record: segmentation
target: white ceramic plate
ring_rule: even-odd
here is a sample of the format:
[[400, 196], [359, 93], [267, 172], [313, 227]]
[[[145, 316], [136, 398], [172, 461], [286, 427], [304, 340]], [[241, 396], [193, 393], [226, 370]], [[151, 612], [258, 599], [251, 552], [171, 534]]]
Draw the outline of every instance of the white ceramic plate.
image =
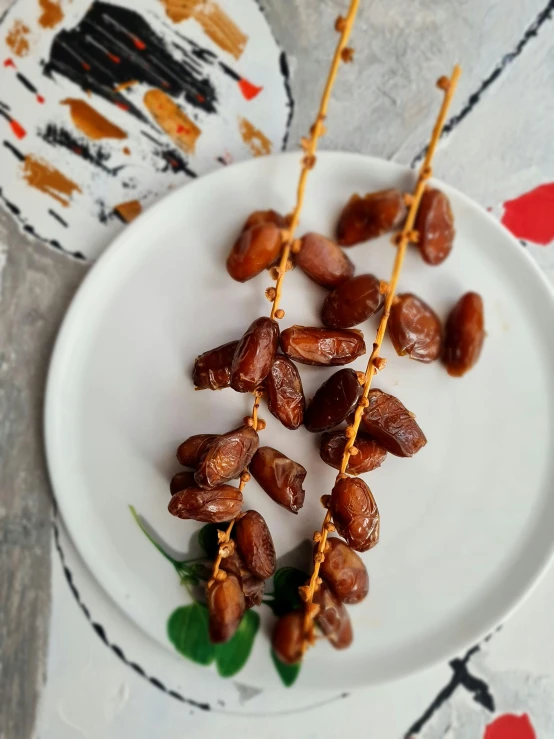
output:
[[[306, 657], [297, 686], [342, 688], [396, 678], [448, 657], [492, 629], [522, 598], [548, 563], [553, 547], [554, 509], [552, 447], [554, 353], [553, 298], [546, 282], [520, 245], [484, 211], [454, 189], [441, 185], [452, 200], [458, 234], [452, 255], [440, 268], [427, 267], [414, 251], [408, 254], [399, 289], [417, 292], [444, 318], [455, 300], [470, 288], [485, 296], [487, 338], [479, 364], [462, 379], [451, 379], [438, 362], [428, 366], [397, 357], [387, 340], [383, 352], [390, 362], [375, 384], [399, 397], [417, 416], [429, 443], [413, 460], [389, 457], [383, 467], [367, 476], [381, 512], [381, 542], [363, 557], [370, 572], [371, 592], [365, 602], [349, 609], [355, 632], [355, 646], [339, 654], [322, 643]], [[171, 650], [166, 634], [166, 619], [187, 597], [168, 563], [149, 545], [128, 513], [132, 503], [166, 545], [183, 554], [193, 547], [199, 524], [177, 520], [167, 513], [168, 477], [178, 469], [173, 452], [180, 441], [193, 433], [222, 432], [237, 426], [250, 409], [251, 398], [231, 391], [194, 392], [189, 370], [197, 353], [240, 336], [252, 320], [270, 309], [263, 292], [270, 283], [266, 273], [241, 286], [227, 277], [224, 258], [248, 212], [269, 207], [285, 212], [291, 208], [299, 167], [298, 153], [251, 161], [202, 178], [165, 198], [125, 230], [88, 276], [68, 312], [52, 360], [46, 403], [46, 444], [51, 477], [62, 514], [86, 563], [110, 596], [149, 635]], [[259, 509], [272, 528], [280, 564], [304, 565], [301, 544], [321, 523], [320, 495], [331, 490], [335, 472], [319, 461], [315, 436], [303, 430], [288, 432], [267, 412], [263, 442], [302, 462], [308, 468], [306, 505], [296, 518], [271, 502], [253, 480], [246, 488], [246, 505]], [[338, 213], [351, 194], [395, 186], [410, 189], [414, 174], [404, 167], [354, 154], [323, 153], [310, 176], [300, 230], [332, 234]], [[287, 275], [284, 291], [285, 325], [316, 325], [324, 292], [297, 270]], [[262, 629], [240, 681], [257, 687], [280, 685], [269, 656], [268, 634], [274, 617], [262, 606]], [[359, 272], [370, 271], [387, 279], [395, 253], [387, 237], [348, 250]], [[334, 371], [301, 366], [307, 398]], [[199, 667], [182, 659], [183, 674], [192, 680]], [[362, 326], [371, 345], [376, 322]], [[365, 357], [351, 366], [364, 369]]]

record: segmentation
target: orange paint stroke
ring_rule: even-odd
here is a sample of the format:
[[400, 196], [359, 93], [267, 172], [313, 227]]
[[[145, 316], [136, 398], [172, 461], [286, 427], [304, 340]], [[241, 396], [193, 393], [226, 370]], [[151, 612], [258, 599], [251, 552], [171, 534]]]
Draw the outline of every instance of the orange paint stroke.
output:
[[249, 121], [245, 118], [239, 118], [239, 129], [242, 139], [249, 148], [251, 152], [254, 156], [263, 156], [271, 153], [272, 149], [271, 141], [258, 129]]
[[201, 133], [201, 129], [192, 121], [172, 99], [159, 89], [151, 89], [145, 93], [143, 100], [145, 105], [158, 124], [180, 149], [188, 153], [194, 152], [196, 142]]
[[127, 133], [95, 110], [94, 108], [85, 101], [71, 98], [68, 98], [61, 101], [61, 105], [68, 105], [73, 123], [84, 135], [93, 140], [108, 139], [123, 139], [127, 138]]
[[142, 211], [141, 203], [137, 200], [130, 200], [132, 201], [123, 202], [115, 206], [114, 205], [114, 210], [127, 224], [140, 215]]
[[161, 0], [167, 15], [173, 22], [177, 23], [190, 19], [196, 20], [210, 39], [223, 50], [227, 52], [237, 59], [242, 55], [247, 42], [248, 38], [234, 22], [220, 7], [214, 0]]
[[131, 154], [131, 149], [130, 151], [129, 147], [125, 146], [122, 150], [123, 154], [128, 156], [129, 155]]
[[39, 0], [39, 5], [42, 11], [42, 12], [38, 20], [39, 24], [44, 28], [53, 28], [63, 20], [64, 15], [60, 5], [60, 2], [55, 0]]
[[20, 20], [15, 20], [10, 31], [9, 29], [6, 38], [6, 43], [15, 55], [22, 58], [28, 54], [30, 47], [28, 37], [30, 31], [29, 27]]
[[81, 192], [81, 188], [61, 172], [44, 160], [37, 158], [32, 155], [27, 155], [22, 164], [22, 175], [26, 182], [32, 187], [50, 196], [63, 206], [68, 207], [70, 203], [69, 199], [74, 192]]
[[139, 83], [138, 82], [137, 80], [129, 80], [119, 84], [115, 87], [114, 88], [114, 92], [120, 92], [133, 86]]

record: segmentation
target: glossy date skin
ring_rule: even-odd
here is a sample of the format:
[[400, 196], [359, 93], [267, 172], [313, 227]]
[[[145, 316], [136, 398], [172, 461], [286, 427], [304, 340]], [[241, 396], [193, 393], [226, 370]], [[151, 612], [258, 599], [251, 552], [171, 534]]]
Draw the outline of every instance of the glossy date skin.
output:
[[274, 628], [272, 639], [272, 647], [278, 659], [285, 664], [296, 664], [301, 661], [302, 657], [304, 614], [303, 610], [296, 610], [290, 612], [279, 618]]
[[367, 551], [378, 543], [379, 537], [380, 518], [376, 503], [370, 490], [364, 481], [359, 478], [346, 477], [337, 481], [331, 493], [330, 508], [335, 526], [338, 533], [352, 549], [361, 552]]
[[308, 233], [302, 237], [300, 251], [296, 256], [296, 263], [305, 274], [315, 282], [325, 288], [334, 289], [347, 279], [353, 277], [355, 270], [354, 265], [345, 253], [336, 243], [317, 233]]
[[304, 423], [307, 430], [315, 433], [329, 430], [344, 421], [356, 407], [363, 391], [355, 371], [351, 369], [341, 369], [320, 386], [313, 398], [306, 411]]
[[177, 460], [184, 466], [196, 469], [209, 446], [219, 436], [212, 434], [198, 434], [190, 437], [180, 444], [177, 450]]
[[265, 580], [274, 574], [276, 566], [276, 554], [270, 531], [263, 517], [256, 510], [249, 510], [235, 523], [235, 538], [236, 546], [248, 570], [257, 577]]
[[298, 370], [291, 360], [282, 355], [277, 355], [265, 380], [265, 385], [269, 410], [285, 427], [292, 430], [296, 429], [302, 424], [305, 410], [305, 398], [301, 379]]
[[[387, 452], [380, 444], [366, 434], [358, 433], [355, 442], [355, 446], [358, 450], [358, 454], [350, 457], [346, 471], [351, 474], [357, 475], [369, 472], [380, 467], [386, 458]], [[347, 438], [344, 432], [336, 431], [322, 434], [320, 445], [320, 456], [323, 461], [330, 466], [340, 470], [342, 459]]]
[[402, 193], [394, 188], [367, 194], [363, 198], [354, 193], [341, 213], [337, 227], [337, 239], [339, 244], [343, 246], [352, 246], [361, 242], [378, 237], [387, 232], [400, 227], [405, 219], [407, 212]]
[[269, 373], [275, 358], [279, 340], [279, 328], [276, 321], [267, 317], [260, 317], [252, 323], [238, 343], [233, 359], [231, 369], [231, 387], [238, 392], [253, 392], [265, 379]]
[[245, 607], [248, 609], [261, 604], [265, 588], [265, 580], [258, 578], [249, 571], [235, 546], [235, 550], [228, 557], [222, 558], [220, 565], [220, 569], [236, 576], [239, 581], [245, 600]]
[[427, 442], [425, 435], [417, 423], [413, 414], [394, 396], [374, 388], [368, 394], [369, 405], [364, 410], [361, 423], [362, 428], [389, 452], [398, 457], [411, 457], [424, 447]]
[[193, 381], [197, 389], [206, 389], [217, 390], [230, 386], [231, 374], [231, 364], [239, 341], [232, 341], [208, 351], [198, 356], [195, 361], [193, 371]]
[[447, 320], [444, 346], [443, 361], [449, 374], [455, 377], [461, 377], [475, 365], [480, 356], [485, 336], [483, 299], [476, 293], [470, 292], [462, 296], [451, 312]]
[[367, 570], [363, 561], [355, 551], [339, 538], [330, 536], [327, 540], [331, 548], [325, 554], [325, 558], [320, 567], [320, 573], [339, 600], [346, 604], [352, 605], [361, 602], [367, 595], [369, 591], [369, 578]]
[[170, 481], [170, 493], [173, 495], [187, 488], [196, 486], [194, 478], [194, 471], [183, 471], [175, 474]]
[[215, 644], [227, 642], [234, 634], [238, 628], [245, 610], [245, 599], [239, 581], [236, 576], [229, 574], [222, 580], [215, 580], [207, 587], [207, 602], [209, 617], [209, 633], [210, 641]]
[[304, 504], [305, 492], [302, 486], [307, 473], [303, 466], [270, 447], [260, 447], [250, 463], [249, 470], [254, 478], [271, 499], [291, 512], [297, 514]]
[[384, 295], [380, 289], [380, 282], [373, 274], [362, 274], [346, 281], [326, 296], [322, 307], [321, 318], [325, 326], [337, 329], [345, 329], [353, 327], [365, 321], [383, 307]]
[[418, 233], [418, 240], [417, 245], [424, 261], [428, 264], [434, 266], [441, 264], [451, 252], [455, 235], [454, 220], [449, 200], [445, 194], [433, 188], [429, 188], [423, 194], [415, 223], [415, 229]]
[[216, 437], [212, 442], [208, 444], [198, 465], [195, 474], [195, 482], [200, 487], [208, 489], [219, 486], [233, 479], [238, 478], [251, 461], [259, 445], [259, 438], [257, 433], [252, 427], [242, 426], [230, 432]]
[[324, 635], [335, 649], [344, 649], [351, 645], [353, 638], [352, 625], [347, 610], [343, 604], [330, 589], [325, 582], [322, 582], [318, 590], [314, 593], [313, 602], [321, 607], [315, 619], [317, 624]]
[[284, 353], [291, 359], [299, 363], [317, 366], [338, 366], [350, 363], [365, 353], [366, 349], [363, 334], [357, 330], [344, 330], [294, 325], [281, 333], [281, 346]]
[[282, 234], [281, 230], [285, 224], [285, 219], [279, 214], [274, 211], [257, 211], [249, 216], [240, 235], [232, 248], [227, 260], [227, 270], [231, 277], [241, 283], [250, 280], [272, 264], [278, 258], [282, 244]]
[[168, 506], [169, 513], [182, 519], [189, 519], [206, 523], [217, 523], [230, 521], [240, 513], [243, 501], [243, 497], [241, 491], [231, 485], [222, 485], [216, 488], [209, 490], [192, 487], [179, 491], [173, 495]]
[[433, 362], [440, 357], [442, 349], [442, 329], [440, 320], [437, 315], [423, 300], [412, 294], [408, 293], [398, 295], [391, 309], [388, 325], [389, 336], [398, 356], [408, 355], [411, 359], [425, 363]]

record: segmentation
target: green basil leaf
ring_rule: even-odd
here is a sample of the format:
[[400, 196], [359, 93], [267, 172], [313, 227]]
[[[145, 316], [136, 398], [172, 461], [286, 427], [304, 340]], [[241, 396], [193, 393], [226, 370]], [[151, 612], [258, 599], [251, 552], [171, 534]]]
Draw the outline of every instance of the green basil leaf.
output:
[[181, 570], [183, 563], [170, 556], [154, 539], [150, 534], [133, 506], [129, 505], [129, 509], [136, 523], [147, 538], [154, 546], [175, 568], [178, 572]]
[[202, 665], [208, 665], [212, 663], [215, 657], [215, 646], [209, 641], [208, 624], [208, 612], [206, 607], [196, 602], [189, 605], [177, 608], [171, 615], [167, 624], [167, 632], [169, 639], [179, 653], [191, 660]]
[[305, 572], [293, 567], [285, 567], [278, 569], [274, 576], [273, 600], [272, 604], [266, 600], [263, 602], [271, 607], [275, 615], [281, 616], [302, 606], [302, 602], [298, 592], [298, 588], [306, 583], [308, 576]]
[[215, 656], [218, 673], [223, 677], [231, 677], [237, 674], [245, 665], [250, 655], [257, 632], [259, 628], [260, 618], [258, 614], [252, 610], [246, 611], [236, 632], [232, 638], [227, 642], [223, 644], [216, 645], [215, 650]]
[[281, 680], [286, 687], [290, 687], [293, 685], [297, 678], [301, 668], [301, 662], [291, 665], [286, 664], [280, 661], [272, 648], [271, 653], [272, 660]]
[[199, 544], [202, 548], [208, 557], [212, 559], [216, 557], [219, 549], [218, 531], [221, 530], [225, 531], [230, 523], [222, 523], [216, 524], [212, 523], [208, 523], [199, 530], [198, 535]]

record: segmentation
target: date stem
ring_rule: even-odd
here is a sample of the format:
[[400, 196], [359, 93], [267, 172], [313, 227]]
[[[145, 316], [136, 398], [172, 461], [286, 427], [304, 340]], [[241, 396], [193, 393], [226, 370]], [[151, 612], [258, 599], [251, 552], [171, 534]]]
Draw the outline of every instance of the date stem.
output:
[[[417, 236], [413, 230], [420, 203], [427, 181], [432, 175], [432, 162], [444, 125], [447, 113], [461, 73], [461, 68], [456, 64], [450, 78], [442, 77], [437, 81], [437, 87], [445, 93], [425, 157], [419, 171], [416, 185], [413, 193], [409, 200], [409, 209], [406, 221], [402, 230], [394, 239], [397, 249], [391, 277], [386, 289], [384, 308], [364, 377], [364, 389], [354, 415], [354, 421], [347, 431], [347, 442], [345, 446], [337, 481], [345, 476], [352, 450], [354, 446], [364, 409], [368, 403], [368, 396], [374, 374], [381, 368], [380, 350], [386, 332], [390, 311], [394, 301], [396, 289], [408, 244], [417, 240]], [[305, 601], [303, 653], [314, 643], [314, 610], [311, 606], [317, 588], [320, 567], [325, 557], [328, 533], [334, 529], [330, 510], [328, 508], [320, 531], [315, 534], [318, 546], [314, 554], [313, 570], [309, 583], [301, 590]]]

